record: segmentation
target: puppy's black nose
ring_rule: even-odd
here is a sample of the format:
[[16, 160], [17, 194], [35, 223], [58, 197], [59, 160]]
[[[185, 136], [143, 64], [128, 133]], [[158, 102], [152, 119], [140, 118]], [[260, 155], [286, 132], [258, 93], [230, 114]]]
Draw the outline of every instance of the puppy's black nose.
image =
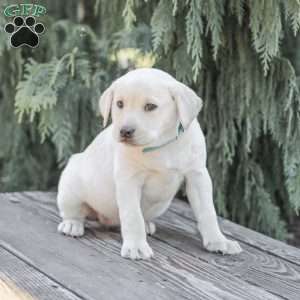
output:
[[127, 126], [125, 126], [121, 128], [120, 132], [120, 136], [123, 138], [132, 138], [133, 134], [135, 131], [135, 129], [131, 127]]

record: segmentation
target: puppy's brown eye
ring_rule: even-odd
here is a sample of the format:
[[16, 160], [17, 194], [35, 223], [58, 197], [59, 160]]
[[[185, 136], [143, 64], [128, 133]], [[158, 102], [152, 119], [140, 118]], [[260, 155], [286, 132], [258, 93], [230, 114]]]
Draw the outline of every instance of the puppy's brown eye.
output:
[[124, 104], [122, 100], [118, 100], [116, 103], [118, 107], [118, 108], [122, 109], [124, 106]]
[[151, 103], [147, 103], [144, 107], [144, 110], [147, 111], [151, 111], [155, 110], [158, 106], [156, 105]]

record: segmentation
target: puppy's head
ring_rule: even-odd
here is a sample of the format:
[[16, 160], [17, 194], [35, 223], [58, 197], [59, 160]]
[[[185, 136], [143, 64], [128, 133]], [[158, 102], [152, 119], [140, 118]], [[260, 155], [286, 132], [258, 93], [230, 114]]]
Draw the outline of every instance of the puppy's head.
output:
[[148, 68], [150, 69], [138, 69], [130, 72], [115, 81], [103, 94], [100, 99], [100, 110], [106, 127], [110, 113], [112, 113], [113, 129], [113, 135], [118, 141], [137, 146], [143, 146], [158, 142], [160, 137], [177, 128], [180, 122], [185, 130], [198, 114], [202, 105], [202, 101], [192, 90], [163, 71]]

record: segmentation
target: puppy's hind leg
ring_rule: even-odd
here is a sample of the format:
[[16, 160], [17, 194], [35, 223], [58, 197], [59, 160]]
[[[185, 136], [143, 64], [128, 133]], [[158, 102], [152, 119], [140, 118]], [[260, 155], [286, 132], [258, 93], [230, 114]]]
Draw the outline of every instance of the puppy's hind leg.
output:
[[82, 201], [79, 200], [72, 192], [68, 195], [58, 192], [57, 202], [60, 213], [63, 220], [58, 226], [58, 232], [74, 237], [78, 237], [84, 235], [84, 220], [88, 213], [86, 208]]
[[147, 234], [150, 235], [154, 235], [156, 231], [156, 227], [155, 223], [148, 221], [146, 221], [145, 224], [145, 229]]
[[61, 216], [63, 220], [58, 226], [58, 231], [66, 235], [76, 237], [84, 235], [84, 221], [88, 213], [87, 207], [83, 202], [82, 188], [80, 182], [80, 180], [77, 176], [78, 158], [73, 156], [70, 160], [67, 166], [63, 172], [59, 182], [57, 199], [57, 203], [59, 210]]

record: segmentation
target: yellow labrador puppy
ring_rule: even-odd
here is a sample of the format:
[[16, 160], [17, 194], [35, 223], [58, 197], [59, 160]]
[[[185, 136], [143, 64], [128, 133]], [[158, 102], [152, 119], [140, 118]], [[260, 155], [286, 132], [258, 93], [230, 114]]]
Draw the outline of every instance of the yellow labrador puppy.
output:
[[58, 227], [59, 232], [72, 236], [82, 236], [84, 232], [84, 221], [91, 211], [96, 212], [100, 222], [109, 225], [120, 225], [123, 241], [121, 256], [133, 259], [147, 259], [154, 255], [147, 242], [146, 233], [153, 234], [155, 230], [154, 219], [166, 211], [182, 182], [186, 180], [186, 190], [188, 198], [197, 220], [204, 247], [209, 251], [217, 251], [226, 254], [235, 254], [241, 252], [239, 244], [226, 238], [219, 229], [212, 194], [212, 183], [206, 165], [206, 148], [204, 136], [196, 118], [202, 106], [202, 101], [191, 89], [161, 70], [148, 68], [131, 71], [114, 82], [103, 94], [100, 99], [100, 109], [106, 126], [111, 112], [112, 116], [112, 124], [100, 133], [84, 152], [72, 156], [61, 177], [58, 189], [58, 206], [63, 220]]

